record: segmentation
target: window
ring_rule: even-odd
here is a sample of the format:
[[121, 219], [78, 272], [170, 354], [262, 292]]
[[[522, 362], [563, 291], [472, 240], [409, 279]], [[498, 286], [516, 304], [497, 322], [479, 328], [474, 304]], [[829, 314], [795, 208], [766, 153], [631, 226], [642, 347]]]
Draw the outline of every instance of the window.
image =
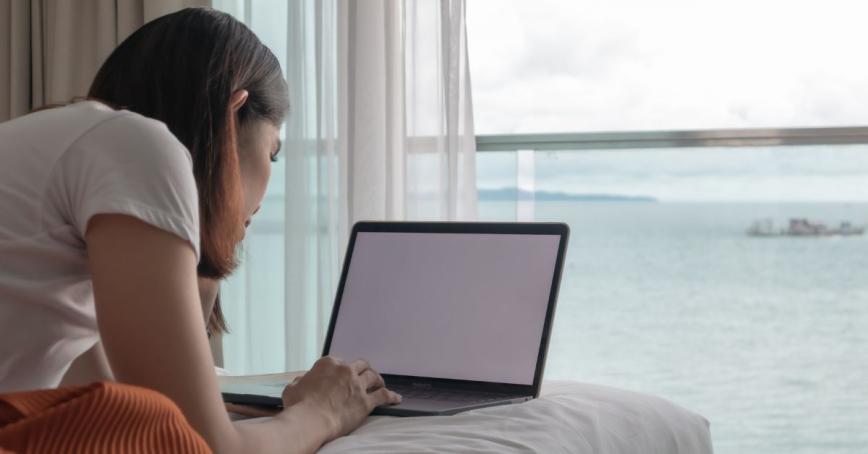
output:
[[856, 2], [519, 1], [475, 0], [468, 2], [468, 27], [478, 144], [477, 171], [480, 217], [489, 220], [564, 221], [572, 232], [546, 373], [548, 378], [600, 383], [660, 395], [708, 417], [717, 453], [864, 452], [868, 447], [868, 389], [864, 383], [868, 373], [868, 235], [859, 233], [868, 221], [868, 64], [860, 58], [868, 31], [855, 22], [865, 7]]

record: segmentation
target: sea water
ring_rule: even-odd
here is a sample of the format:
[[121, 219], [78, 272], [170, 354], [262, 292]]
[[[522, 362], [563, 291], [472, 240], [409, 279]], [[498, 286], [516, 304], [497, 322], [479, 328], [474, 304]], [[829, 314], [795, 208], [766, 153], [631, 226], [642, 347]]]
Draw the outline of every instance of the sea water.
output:
[[[797, 453], [868, 453], [868, 236], [842, 237], [749, 237], [745, 231], [755, 219], [772, 218], [783, 228], [790, 217], [803, 217], [835, 225], [846, 219], [862, 226], [868, 221], [868, 204], [832, 203], [611, 203], [562, 201], [535, 203], [534, 220], [567, 222], [572, 229], [545, 377], [603, 384], [660, 396], [708, 418], [716, 453], [792, 454]], [[484, 219], [515, 219], [515, 202], [480, 202], [480, 216]]]

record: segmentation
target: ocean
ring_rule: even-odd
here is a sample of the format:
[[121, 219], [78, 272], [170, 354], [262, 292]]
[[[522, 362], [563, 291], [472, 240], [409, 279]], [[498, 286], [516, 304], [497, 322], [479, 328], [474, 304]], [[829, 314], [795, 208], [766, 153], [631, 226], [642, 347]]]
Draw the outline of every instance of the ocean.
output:
[[[845, 219], [859, 225], [868, 224], [868, 203], [666, 203], [549, 201], [534, 204], [534, 220], [567, 222], [572, 229], [545, 377], [602, 384], [660, 396], [708, 418], [716, 453], [790, 454], [801, 453], [868, 453], [868, 236], [751, 238], [745, 232], [754, 220], [771, 218], [782, 228], [789, 218], [802, 217], [836, 226]], [[479, 216], [484, 220], [515, 220], [515, 202], [482, 201]]]

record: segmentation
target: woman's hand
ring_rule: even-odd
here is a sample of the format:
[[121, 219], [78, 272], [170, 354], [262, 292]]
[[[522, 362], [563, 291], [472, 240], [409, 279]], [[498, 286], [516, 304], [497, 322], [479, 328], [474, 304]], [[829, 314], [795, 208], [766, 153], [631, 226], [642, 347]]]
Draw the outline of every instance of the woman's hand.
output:
[[330, 425], [331, 439], [347, 434], [357, 427], [375, 407], [387, 404], [398, 404], [401, 400], [401, 396], [385, 388], [383, 378], [363, 359], [347, 364], [330, 357], [323, 357], [317, 361], [309, 372], [298, 378], [285, 388], [282, 396], [285, 409], [302, 402], [320, 411]]

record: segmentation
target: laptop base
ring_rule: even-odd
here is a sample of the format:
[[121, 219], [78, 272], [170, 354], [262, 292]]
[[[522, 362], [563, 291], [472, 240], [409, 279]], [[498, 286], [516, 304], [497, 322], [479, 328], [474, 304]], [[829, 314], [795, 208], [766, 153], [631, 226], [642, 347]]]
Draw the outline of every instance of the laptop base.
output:
[[441, 415], [452, 415], [471, 410], [476, 409], [498, 406], [524, 402], [533, 399], [532, 395], [501, 400], [481, 402], [477, 403], [459, 403], [444, 401], [420, 400], [421, 399], [404, 398], [401, 403], [397, 405], [376, 407], [371, 414], [376, 415], [407, 417]]
[[[418, 416], [451, 415], [475, 409], [519, 403], [533, 399], [533, 396], [504, 396], [497, 398], [488, 397], [475, 402], [465, 400], [459, 401], [417, 398], [404, 396], [401, 403], [397, 405], [375, 407], [371, 414], [376, 415], [407, 417]], [[223, 385], [223, 402], [245, 405], [267, 408], [282, 408], [283, 404], [279, 394], [282, 389], [270, 384], [266, 385], [247, 384], [243, 385]]]

